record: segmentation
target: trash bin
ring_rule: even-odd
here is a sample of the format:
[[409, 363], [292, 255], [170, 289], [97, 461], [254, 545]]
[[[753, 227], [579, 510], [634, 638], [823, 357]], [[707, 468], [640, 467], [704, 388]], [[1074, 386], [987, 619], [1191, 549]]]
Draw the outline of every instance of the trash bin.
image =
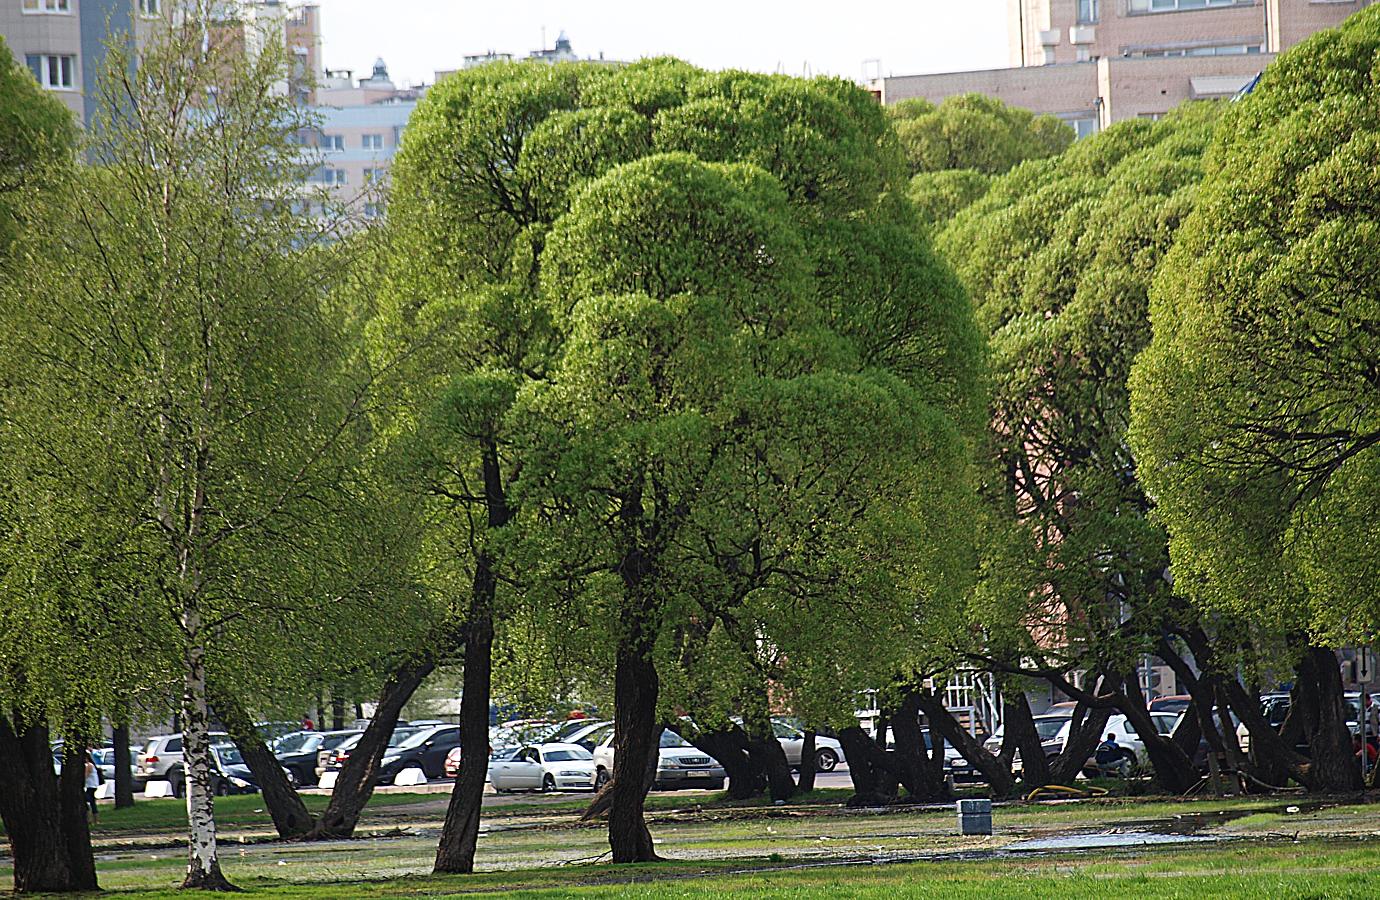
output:
[[966, 799], [956, 801], [961, 835], [992, 835], [992, 801], [988, 799]]

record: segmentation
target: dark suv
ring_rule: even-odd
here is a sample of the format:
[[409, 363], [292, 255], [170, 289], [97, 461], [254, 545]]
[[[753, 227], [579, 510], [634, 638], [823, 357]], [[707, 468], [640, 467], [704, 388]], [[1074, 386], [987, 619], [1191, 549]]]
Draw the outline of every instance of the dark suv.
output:
[[438, 779], [444, 777], [444, 765], [447, 754], [460, 744], [460, 726], [444, 725], [426, 728], [416, 732], [395, 746], [391, 746], [386, 750], [379, 769], [378, 778], [379, 782], [392, 782], [400, 772], [410, 768], [420, 768], [428, 779]]
[[294, 783], [299, 786], [311, 786], [318, 782], [317, 768], [319, 755], [323, 752], [331, 751], [362, 732], [351, 730], [338, 731], [318, 732], [301, 731], [285, 735], [274, 743], [273, 752], [280, 765], [288, 771]]

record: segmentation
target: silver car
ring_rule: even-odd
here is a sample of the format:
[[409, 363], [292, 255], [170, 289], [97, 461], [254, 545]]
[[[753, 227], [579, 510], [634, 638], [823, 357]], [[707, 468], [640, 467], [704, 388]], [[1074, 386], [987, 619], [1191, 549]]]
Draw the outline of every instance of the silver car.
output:
[[[183, 735], [179, 733], [156, 736], [150, 739], [138, 757], [136, 777], [144, 781], [165, 780], [170, 783], [173, 795], [177, 797], [183, 796], [186, 778], [183, 750]], [[209, 738], [210, 744], [229, 743], [229, 735], [223, 732], [211, 732]]]
[[[658, 762], [653, 788], [660, 790], [695, 788], [714, 790], [723, 790], [726, 777], [725, 769], [714, 759], [696, 748], [670, 729], [661, 731]], [[613, 735], [611, 731], [594, 752], [596, 789], [603, 786], [612, 777], [614, 756]]]

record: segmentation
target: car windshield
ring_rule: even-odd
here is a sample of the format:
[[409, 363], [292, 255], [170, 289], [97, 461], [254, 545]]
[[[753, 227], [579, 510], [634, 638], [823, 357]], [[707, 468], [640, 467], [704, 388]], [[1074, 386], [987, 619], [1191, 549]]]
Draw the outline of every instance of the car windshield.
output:
[[279, 739], [276, 745], [277, 752], [297, 752], [307, 749], [307, 744], [317, 738], [312, 733], [300, 732], [286, 735]]
[[586, 719], [568, 721], [556, 729], [549, 737], [552, 742], [563, 742], [565, 738], [572, 736], [578, 732], [587, 728], [594, 723]]
[[417, 733], [417, 730], [412, 728], [406, 728], [404, 729], [398, 729], [393, 732], [388, 743], [388, 747], [393, 748], [398, 747], [408, 740]]
[[350, 733], [341, 733], [332, 735], [322, 735], [320, 738], [322, 749], [334, 749], [351, 740], [357, 739], [358, 734]]
[[1069, 719], [1064, 717], [1035, 718], [1034, 722], [1037, 733], [1042, 741], [1048, 741], [1056, 738]]
[[421, 731], [413, 733], [397, 745], [398, 749], [410, 749], [419, 746], [441, 734], [443, 730], [426, 729]]
[[581, 748], [573, 748], [571, 749], [562, 749], [546, 751], [542, 754], [545, 761], [549, 762], [579, 760], [592, 760], [593, 758], [591, 754]]
[[238, 748], [233, 745], [227, 744], [225, 745], [216, 745], [214, 748], [222, 764], [227, 765], [241, 765], [244, 761]]
[[676, 733], [667, 729], [662, 732], [660, 739], [660, 747], [665, 748], [684, 748], [693, 746]]
[[1166, 714], [1161, 713], [1152, 715], [1152, 719], [1155, 725], [1157, 733], [1166, 736], [1171, 734], [1178, 719], [1178, 715], [1174, 714]]

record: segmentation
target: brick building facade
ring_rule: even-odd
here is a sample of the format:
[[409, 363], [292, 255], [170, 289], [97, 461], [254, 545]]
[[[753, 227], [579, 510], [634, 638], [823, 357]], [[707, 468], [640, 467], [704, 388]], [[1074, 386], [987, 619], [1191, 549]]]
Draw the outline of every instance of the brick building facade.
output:
[[938, 102], [952, 95], [973, 92], [988, 94], [1016, 106], [1062, 118], [1084, 136], [1122, 119], [1159, 116], [1186, 100], [1230, 97], [1248, 83], [1277, 55], [1317, 31], [1335, 26], [1374, 0], [1008, 0], [1008, 28], [1011, 68], [882, 78], [871, 83], [874, 91], [885, 104], [916, 97]]

